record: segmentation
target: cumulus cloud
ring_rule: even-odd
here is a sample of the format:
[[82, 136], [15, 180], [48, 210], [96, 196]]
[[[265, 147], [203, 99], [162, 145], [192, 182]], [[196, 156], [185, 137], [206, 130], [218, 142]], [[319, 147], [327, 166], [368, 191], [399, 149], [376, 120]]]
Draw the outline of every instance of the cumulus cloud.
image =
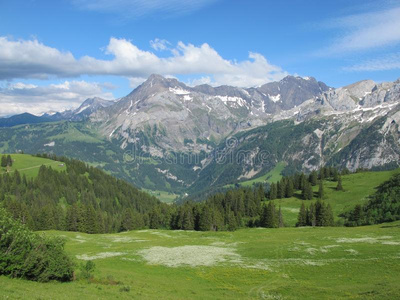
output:
[[215, 49], [206, 43], [199, 46], [180, 42], [171, 50], [171, 55], [166, 57], [160, 57], [149, 51], [141, 50], [130, 41], [123, 39], [111, 38], [105, 52], [113, 58], [109, 60], [102, 60], [87, 56], [77, 59], [69, 52], [63, 52], [59, 50], [45, 45], [35, 40], [24, 40], [14, 41], [4, 37], [0, 37], [0, 80], [10, 80], [16, 78], [38, 78], [78, 76], [86, 74], [91, 75], [110, 75], [125, 76], [136, 82], [154, 73], [173, 76], [207, 74], [211, 79], [211, 84], [226, 84], [246, 87], [258, 85], [283, 78], [287, 73], [277, 66], [270, 64], [265, 57], [257, 53], [249, 52], [249, 59], [237, 62], [222, 58]]
[[4, 116], [18, 114], [28, 112], [38, 115], [51, 111], [61, 111], [77, 107], [86, 99], [92, 97], [100, 97], [110, 100], [114, 98], [112, 93], [104, 91], [105, 85], [97, 83], [91, 83], [83, 81], [66, 81], [59, 84], [52, 84], [44, 86], [39, 86], [32, 84], [28, 84], [20, 82], [10, 84], [0, 89], [0, 116]]
[[340, 54], [351, 52], [363, 51], [399, 44], [400, 42], [400, 7], [393, 7], [384, 10], [352, 15], [330, 21], [328, 24], [325, 24], [328, 28], [337, 29], [341, 32], [341, 36], [334, 41], [330, 46], [319, 52], [323, 55]]
[[181, 15], [190, 13], [220, 0], [120, 0], [116, 1], [102, 0], [72, 0], [72, 3], [79, 9], [111, 14], [118, 15], [125, 19], [136, 18], [146, 16], [152, 14], [162, 14], [163, 17]]

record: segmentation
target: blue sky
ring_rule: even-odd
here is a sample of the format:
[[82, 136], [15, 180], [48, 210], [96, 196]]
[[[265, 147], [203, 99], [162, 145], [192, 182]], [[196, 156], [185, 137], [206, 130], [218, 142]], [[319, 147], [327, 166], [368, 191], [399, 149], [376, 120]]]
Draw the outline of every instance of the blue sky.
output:
[[364, 79], [372, 79], [378, 82], [395, 80], [400, 77], [400, 1], [368, 1], [328, 0], [324, 1], [210, 0], [61, 0], [57, 1], [37, 0], [0, 0], [0, 116], [27, 111], [38, 113], [75, 107], [87, 97], [100, 96], [109, 99], [123, 97], [152, 73], [175, 77], [189, 84], [208, 83], [214, 85], [226, 84], [249, 87], [280, 79], [287, 75], [312, 76], [330, 86], [339, 87]]

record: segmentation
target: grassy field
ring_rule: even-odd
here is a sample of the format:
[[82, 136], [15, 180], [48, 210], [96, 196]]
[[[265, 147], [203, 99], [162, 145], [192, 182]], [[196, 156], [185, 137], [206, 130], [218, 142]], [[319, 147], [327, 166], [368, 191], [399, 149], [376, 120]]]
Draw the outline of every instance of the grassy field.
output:
[[[400, 172], [400, 168], [394, 171], [368, 172], [358, 173], [342, 176], [342, 184], [345, 191], [336, 191], [337, 182], [328, 181], [324, 181], [324, 191], [325, 195], [324, 200], [331, 205], [335, 216], [335, 220], [339, 220], [338, 215], [344, 212], [351, 210], [355, 205], [364, 203], [368, 200], [367, 197], [375, 192], [375, 188], [388, 179], [394, 174]], [[285, 223], [289, 226], [295, 226], [298, 214], [302, 201], [301, 192], [297, 192], [294, 197], [285, 199], [274, 200], [276, 206], [281, 206]], [[313, 188], [315, 197], [317, 197], [318, 185]], [[307, 206], [313, 201], [304, 201]]]
[[[279, 181], [282, 177], [281, 173], [287, 164], [283, 162], [278, 162], [276, 166], [271, 171], [264, 175], [250, 180], [240, 182], [239, 185], [246, 187], [250, 187], [258, 183], [263, 183], [267, 182], [270, 183]], [[228, 185], [224, 186], [225, 187], [230, 188], [234, 187], [233, 183]]]
[[159, 199], [161, 201], [167, 203], [171, 203], [175, 202], [175, 201], [178, 196], [178, 195], [173, 193], [164, 191], [157, 190], [141, 189], [144, 191]]
[[153, 230], [133, 231], [125, 233], [104, 235], [91, 235], [69, 232], [48, 232], [44, 234], [64, 236], [67, 241], [66, 251], [79, 262], [91, 259], [96, 263], [95, 280], [90, 283], [83, 280], [67, 283], [39, 283], [0, 277], [0, 299], [400, 299], [400, 222], [387, 224], [355, 228], [293, 228], [271, 229], [245, 229], [234, 232], [192, 232]]
[[[61, 171], [66, 170], [66, 165], [60, 162], [48, 159], [36, 157], [30, 155], [24, 154], [11, 154], [12, 159], [13, 161], [13, 165], [10, 170], [11, 174], [14, 170], [18, 170], [21, 174], [25, 174], [27, 178], [32, 178], [37, 176], [41, 165], [51, 166], [55, 170]], [[8, 170], [5, 168], [0, 168], [0, 175]], [[0, 156], [2, 155], [4, 154], [0, 154]]]

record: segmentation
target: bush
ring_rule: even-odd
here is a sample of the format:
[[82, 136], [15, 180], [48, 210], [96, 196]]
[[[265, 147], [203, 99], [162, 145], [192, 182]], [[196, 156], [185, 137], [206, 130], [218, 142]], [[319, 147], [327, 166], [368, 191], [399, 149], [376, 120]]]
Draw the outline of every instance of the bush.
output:
[[51, 280], [66, 281], [71, 281], [73, 278], [73, 263], [64, 251], [64, 240], [60, 238], [51, 238], [40, 235], [30, 231], [26, 226], [15, 220], [2, 208], [0, 208], [0, 275], [7, 275], [18, 278], [22, 278], [35, 281], [46, 282]]
[[80, 268], [81, 272], [81, 274], [82, 278], [86, 279], [90, 279], [93, 278], [93, 273], [95, 269], [95, 264], [93, 261], [89, 260], [84, 264], [82, 264]]

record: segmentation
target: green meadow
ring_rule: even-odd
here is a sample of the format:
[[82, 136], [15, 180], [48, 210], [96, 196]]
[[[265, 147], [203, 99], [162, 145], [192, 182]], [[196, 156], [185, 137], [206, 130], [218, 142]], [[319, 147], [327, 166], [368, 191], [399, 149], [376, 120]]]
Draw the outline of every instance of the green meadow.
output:
[[178, 195], [174, 193], [165, 191], [157, 190], [144, 189], [142, 190], [157, 198], [161, 201], [167, 203], [174, 203]]
[[[9, 171], [11, 173], [17, 169], [21, 175], [25, 174], [27, 178], [33, 178], [37, 176], [41, 165], [51, 166], [55, 170], [62, 171], [67, 169], [64, 163], [56, 161], [49, 159], [42, 158], [24, 154], [11, 154], [12, 160], [13, 160], [13, 164]], [[7, 172], [7, 168], [0, 168], [0, 174]]]
[[91, 259], [95, 264], [94, 279], [87, 281], [82, 279], [67, 283], [52, 282], [40, 283], [0, 277], [0, 294], [3, 299], [226, 299], [400, 299], [400, 221], [395, 223], [353, 228], [318, 228], [244, 229], [233, 232], [205, 232], [150, 230], [134, 231], [116, 234], [90, 235], [79, 233], [50, 231], [43, 234], [63, 236], [66, 240], [66, 251], [79, 264]]

